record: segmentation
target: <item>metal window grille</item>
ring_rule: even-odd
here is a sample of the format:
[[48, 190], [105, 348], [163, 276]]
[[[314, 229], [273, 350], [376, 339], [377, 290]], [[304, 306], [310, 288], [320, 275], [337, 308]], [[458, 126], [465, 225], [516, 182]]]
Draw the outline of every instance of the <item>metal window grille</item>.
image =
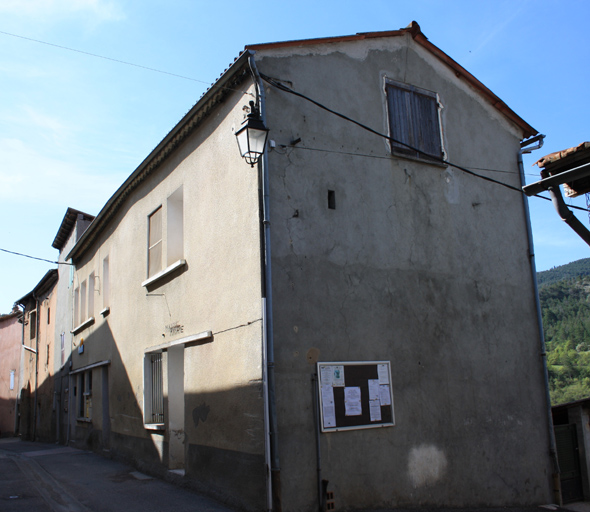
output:
[[151, 376], [152, 380], [151, 385], [151, 419], [153, 423], [163, 423], [164, 421], [163, 381], [162, 362], [162, 353], [151, 354]]

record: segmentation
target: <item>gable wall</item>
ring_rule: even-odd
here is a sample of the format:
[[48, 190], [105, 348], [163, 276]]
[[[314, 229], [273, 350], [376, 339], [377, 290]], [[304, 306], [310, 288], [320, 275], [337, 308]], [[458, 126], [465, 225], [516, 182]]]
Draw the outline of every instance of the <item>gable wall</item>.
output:
[[[278, 147], [270, 152], [273, 295], [281, 476], [284, 510], [311, 510], [317, 506], [315, 433], [311, 378], [317, 362], [391, 360], [396, 427], [321, 434], [322, 478], [327, 479], [338, 508], [532, 504], [550, 501], [548, 442], [545, 399], [522, 200], [523, 195], [444, 166], [390, 156], [387, 142], [294, 96], [266, 86], [268, 128]], [[381, 132], [387, 129], [384, 76], [439, 93], [445, 146], [449, 160], [518, 188], [518, 129], [408, 36], [384, 40], [259, 51], [256, 64], [262, 73], [285, 81], [288, 86]], [[335, 190], [336, 210], [327, 209], [327, 190]]]

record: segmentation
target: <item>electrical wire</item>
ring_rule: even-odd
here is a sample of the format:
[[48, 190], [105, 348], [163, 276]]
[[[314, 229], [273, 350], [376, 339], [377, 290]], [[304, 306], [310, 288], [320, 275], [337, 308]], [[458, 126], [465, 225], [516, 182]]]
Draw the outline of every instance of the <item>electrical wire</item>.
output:
[[73, 266], [73, 263], [65, 262], [54, 261], [42, 258], [32, 256], [0, 248], [0, 251], [11, 254], [19, 256], [37, 260], [55, 264], [62, 265], [69, 265]]
[[[264, 74], [260, 73], [261, 78], [274, 87], [282, 91], [296, 96], [310, 102], [320, 108], [358, 126], [367, 131], [397, 144], [400, 144], [414, 151], [423, 155], [430, 160], [453, 167], [465, 173], [484, 180], [504, 187], [522, 194], [522, 189], [494, 179], [489, 177], [478, 174], [471, 170], [442, 158], [431, 155], [418, 148], [412, 146], [380, 132], [324, 105], [303, 94], [291, 89], [275, 79]], [[551, 201], [551, 199], [537, 194], [534, 196], [545, 200]], [[589, 210], [571, 205], [570, 207], [588, 212]]]
[[197, 79], [185, 76], [142, 65], [89, 52], [44, 41], [0, 30], [0, 34], [9, 36], [49, 46], [73, 52], [122, 64], [134, 67], [183, 79], [200, 83], [221, 89], [225, 89], [246, 94], [250, 94], [249, 92], [224, 86], [225, 87], [216, 86], [207, 81]]

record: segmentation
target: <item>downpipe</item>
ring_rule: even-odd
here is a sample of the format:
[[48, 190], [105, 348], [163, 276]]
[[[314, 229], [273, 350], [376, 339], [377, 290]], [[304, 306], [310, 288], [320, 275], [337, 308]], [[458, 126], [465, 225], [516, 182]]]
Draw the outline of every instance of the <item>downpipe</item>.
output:
[[[551, 410], [551, 404], [547, 362], [546, 347], [542, 320], [542, 316], [537, 277], [532, 230], [528, 200], [524, 193], [522, 195], [526, 224], [529, 252], [529, 259], [535, 302], [538, 329], [539, 331], [540, 353], [542, 361], [542, 367], [545, 391], [547, 422], [549, 433], [549, 451], [553, 467], [553, 473], [552, 475], [554, 500], [561, 506], [563, 503], [560, 482], [560, 470], [557, 455], [556, 443]], [[534, 138], [540, 142], [536, 147], [526, 149], [522, 147], [517, 156], [521, 184], [521, 188], [526, 185], [522, 153], [529, 153], [533, 150], [538, 149], [543, 145], [543, 136]], [[534, 142], [536, 140], [524, 141], [525, 144]]]
[[[281, 497], [280, 472], [278, 441], [278, 427], [276, 405], [274, 357], [273, 321], [272, 294], [271, 251], [270, 239], [269, 176], [268, 155], [265, 150], [260, 161], [261, 170], [262, 198], [263, 264], [263, 305], [265, 312], [264, 336], [266, 337], [266, 352], [267, 386], [268, 397], [266, 404], [268, 415], [268, 433], [267, 437], [269, 447], [270, 473], [267, 477], [267, 505], [269, 511], [282, 512]], [[249, 64], [254, 79], [261, 118], [266, 126], [266, 111], [264, 87], [255, 62], [254, 53], [250, 51]]]
[[[565, 222], [590, 246], [590, 232], [583, 224], [573, 213], [567, 206], [563, 198], [559, 185], [554, 186], [549, 186], [547, 190], [550, 194], [551, 200], [560, 218]], [[540, 176], [544, 179], [550, 176], [546, 171], [542, 171]]]

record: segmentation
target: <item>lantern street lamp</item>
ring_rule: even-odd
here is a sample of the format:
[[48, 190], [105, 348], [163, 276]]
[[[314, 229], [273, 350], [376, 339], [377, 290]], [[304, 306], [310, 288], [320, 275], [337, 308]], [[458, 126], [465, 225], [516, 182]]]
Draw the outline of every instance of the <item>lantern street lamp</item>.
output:
[[235, 133], [241, 156], [253, 167], [258, 161], [264, 151], [269, 130], [266, 127], [260, 117], [260, 114], [253, 101], [250, 101], [250, 112], [240, 129]]

